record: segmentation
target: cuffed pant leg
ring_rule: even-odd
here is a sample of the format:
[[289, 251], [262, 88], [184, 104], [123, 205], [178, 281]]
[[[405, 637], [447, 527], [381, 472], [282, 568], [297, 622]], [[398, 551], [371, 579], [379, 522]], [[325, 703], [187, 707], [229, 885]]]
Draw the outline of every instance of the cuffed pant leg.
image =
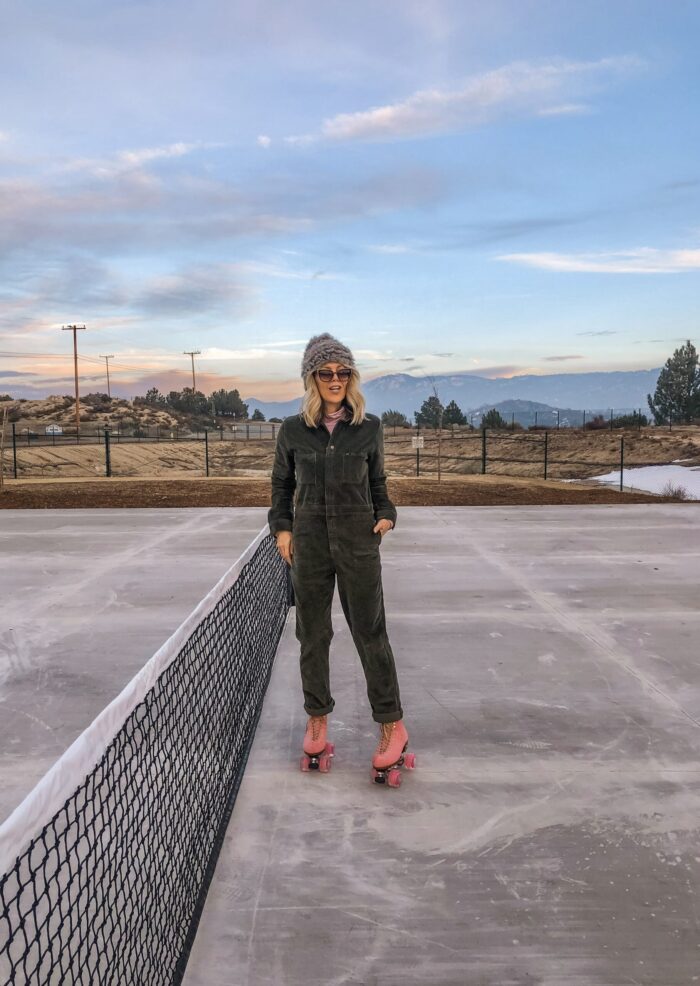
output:
[[300, 644], [300, 668], [305, 711], [310, 715], [328, 715], [335, 707], [330, 688], [329, 648], [333, 634], [331, 613], [335, 582], [335, 572], [328, 548], [327, 536], [324, 523], [314, 529], [295, 531], [293, 560], [291, 571], [296, 611], [296, 636]]
[[403, 717], [395, 661], [386, 630], [379, 543], [371, 532], [371, 522], [368, 531], [360, 530], [342, 560], [336, 557], [338, 587], [341, 604], [364, 670], [373, 719], [378, 723], [396, 721]]

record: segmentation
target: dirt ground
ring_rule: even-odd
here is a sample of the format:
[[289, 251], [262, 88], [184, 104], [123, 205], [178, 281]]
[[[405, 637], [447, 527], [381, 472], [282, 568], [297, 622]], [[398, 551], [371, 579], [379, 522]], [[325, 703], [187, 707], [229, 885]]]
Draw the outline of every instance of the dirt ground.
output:
[[[185, 479], [108, 479], [77, 481], [59, 480], [48, 481], [36, 480], [7, 481], [0, 493], [0, 509], [54, 509], [77, 508], [250, 506], [267, 507], [270, 503], [270, 478], [237, 478], [229, 479], [192, 477]], [[672, 502], [667, 498], [635, 492], [624, 492], [600, 486], [486, 475], [482, 476], [446, 477], [440, 482], [433, 479], [398, 477], [388, 480], [389, 494], [397, 506], [492, 505], [614, 504], [621, 503]]]

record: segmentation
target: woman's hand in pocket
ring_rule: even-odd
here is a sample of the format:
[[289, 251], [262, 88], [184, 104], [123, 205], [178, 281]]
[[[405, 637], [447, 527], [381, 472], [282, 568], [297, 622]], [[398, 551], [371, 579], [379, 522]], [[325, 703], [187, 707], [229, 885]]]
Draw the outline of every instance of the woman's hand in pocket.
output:
[[386, 519], [381, 519], [374, 525], [373, 532], [376, 533], [380, 533], [383, 537], [385, 533], [393, 528], [393, 525], [391, 521]]
[[282, 531], [277, 533], [276, 538], [276, 543], [278, 551], [287, 564], [291, 566], [293, 555], [293, 536], [291, 532], [287, 531]]

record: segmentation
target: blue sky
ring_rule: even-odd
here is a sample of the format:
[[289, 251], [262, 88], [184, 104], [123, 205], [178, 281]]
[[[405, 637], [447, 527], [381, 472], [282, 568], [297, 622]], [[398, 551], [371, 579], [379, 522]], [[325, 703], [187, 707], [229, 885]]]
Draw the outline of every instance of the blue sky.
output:
[[153, 386], [179, 389], [192, 381], [185, 350], [198, 349], [198, 388], [238, 387], [242, 394], [274, 401], [300, 393], [299, 363], [308, 336], [330, 330], [352, 348], [363, 375], [473, 372], [491, 376], [658, 367], [685, 338], [697, 339], [700, 276], [699, 5], [691, 2], [500, 0], [484, 2], [267, 2], [0, 2], [0, 268], [0, 390], [19, 396], [72, 391], [70, 335], [59, 328], [69, 322], [88, 324], [80, 338], [82, 390], [106, 390], [100, 355], [112, 355], [112, 391], [129, 397]]

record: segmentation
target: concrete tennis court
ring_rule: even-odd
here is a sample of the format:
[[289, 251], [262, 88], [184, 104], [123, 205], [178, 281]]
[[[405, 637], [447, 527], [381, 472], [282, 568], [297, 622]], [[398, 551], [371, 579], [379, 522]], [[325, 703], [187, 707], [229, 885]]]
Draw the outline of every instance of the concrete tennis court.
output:
[[0, 510], [0, 803], [1, 824], [65, 750], [122, 689], [176, 629], [248, 545], [266, 521], [265, 510], [212, 508], [207, 510]]
[[[368, 768], [378, 733], [368, 711], [360, 665], [338, 604], [332, 650], [335, 762], [330, 775], [301, 774], [298, 762], [305, 717], [300, 704], [293, 611], [288, 619], [256, 738], [186, 974], [187, 986], [463, 984], [467, 986], [616, 986], [629, 983], [674, 986], [700, 982], [700, 664], [700, 514], [693, 504], [618, 507], [404, 508], [382, 547], [388, 627], [399, 670], [406, 721], [419, 765], [398, 791], [371, 785]], [[264, 509], [188, 511], [5, 512], [0, 515], [3, 549], [3, 626], [16, 628], [2, 650], [2, 817], [14, 806], [7, 792], [8, 771], [13, 798], [25, 791], [178, 624], [265, 522]], [[81, 579], [83, 597], [64, 586], [68, 571]]]

